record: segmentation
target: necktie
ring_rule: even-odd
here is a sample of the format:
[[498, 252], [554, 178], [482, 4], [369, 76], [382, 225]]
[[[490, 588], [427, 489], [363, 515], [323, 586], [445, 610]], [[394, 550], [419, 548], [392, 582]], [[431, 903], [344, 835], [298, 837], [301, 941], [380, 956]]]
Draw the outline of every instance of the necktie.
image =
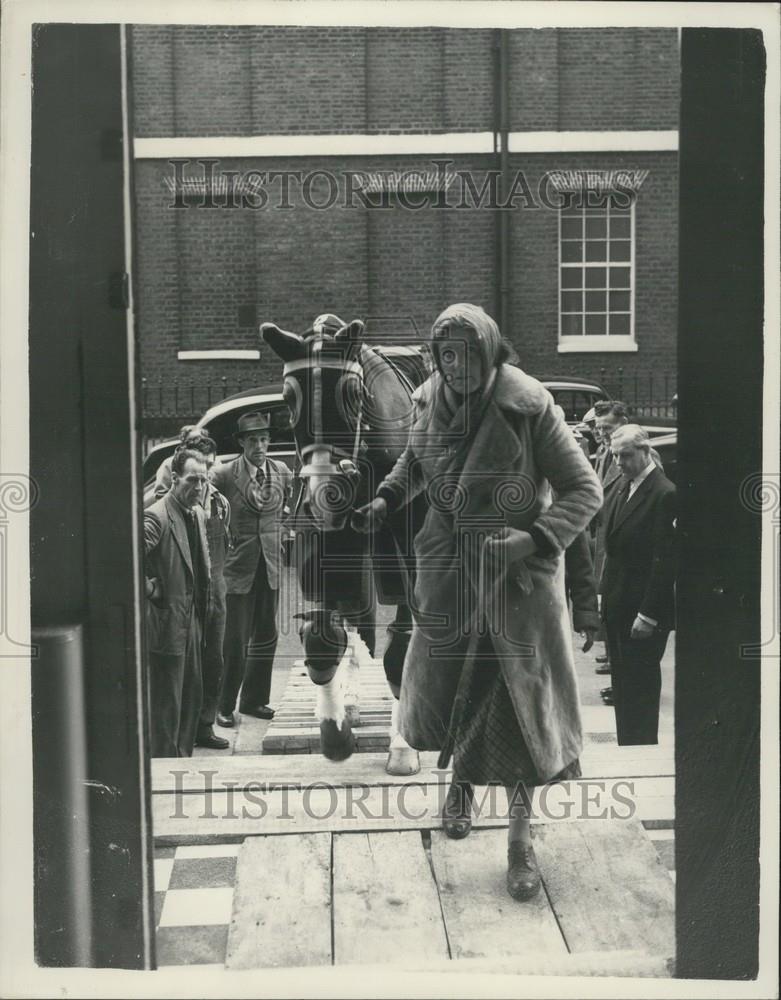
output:
[[260, 509], [262, 509], [264, 505], [264, 497], [263, 490], [265, 483], [265, 474], [263, 469], [261, 466], [257, 471], [253, 481], [254, 485], [253, 496], [256, 506]]
[[627, 487], [627, 502], [628, 502], [632, 495], [632, 486], [634, 481], [629, 479]]

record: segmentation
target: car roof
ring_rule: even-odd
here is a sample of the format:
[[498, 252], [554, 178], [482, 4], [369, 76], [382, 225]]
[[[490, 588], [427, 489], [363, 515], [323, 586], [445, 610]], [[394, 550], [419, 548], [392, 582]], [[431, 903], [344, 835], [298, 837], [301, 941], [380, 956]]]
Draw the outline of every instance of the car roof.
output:
[[607, 399], [608, 394], [602, 385], [596, 381], [575, 376], [565, 376], [533, 375], [533, 377], [547, 386], [554, 386], [560, 388], [564, 388], [568, 387], [593, 389], [603, 393]]
[[251, 388], [227, 397], [207, 410], [199, 421], [197, 426], [201, 426], [205, 423], [223, 414], [238, 408], [250, 400], [259, 405], [266, 403], [276, 404], [283, 401], [282, 386], [278, 384]]

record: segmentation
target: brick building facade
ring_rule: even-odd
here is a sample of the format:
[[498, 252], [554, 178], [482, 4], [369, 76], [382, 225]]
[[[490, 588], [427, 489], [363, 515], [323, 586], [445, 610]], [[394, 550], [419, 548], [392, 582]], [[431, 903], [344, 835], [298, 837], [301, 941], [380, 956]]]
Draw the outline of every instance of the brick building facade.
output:
[[[498, 58], [498, 31], [469, 29], [134, 26], [131, 39], [132, 129], [135, 139], [136, 280], [141, 370], [149, 385], [261, 384], [279, 380], [280, 364], [258, 341], [257, 324], [267, 320], [302, 331], [320, 311], [365, 319], [372, 336], [400, 339], [427, 331], [435, 315], [452, 301], [475, 300], [499, 318], [498, 212], [489, 199], [491, 177], [515, 197], [506, 215], [506, 333], [528, 371], [612, 379], [618, 369], [645, 384], [647, 373], [674, 372], [677, 304], [677, 139], [679, 84], [677, 31], [668, 29], [523, 29], [506, 31], [503, 58]], [[624, 172], [643, 178], [628, 207], [600, 190], [584, 209], [582, 188], [566, 200], [547, 178], [571, 171]], [[436, 170], [456, 176], [450, 186], [400, 198], [389, 172], [430, 174]], [[379, 177], [382, 190], [362, 199], [355, 191], [359, 172]], [[502, 136], [508, 142], [504, 181], [498, 180]], [[503, 71], [507, 96], [505, 120], [498, 119]], [[163, 397], [150, 391], [145, 409], [150, 414]], [[209, 170], [224, 186], [202, 187]], [[197, 411], [207, 402], [201, 394], [191, 406]], [[282, 208], [284, 172], [290, 188]], [[185, 197], [176, 180], [191, 184]], [[234, 208], [225, 205], [232, 183]]]

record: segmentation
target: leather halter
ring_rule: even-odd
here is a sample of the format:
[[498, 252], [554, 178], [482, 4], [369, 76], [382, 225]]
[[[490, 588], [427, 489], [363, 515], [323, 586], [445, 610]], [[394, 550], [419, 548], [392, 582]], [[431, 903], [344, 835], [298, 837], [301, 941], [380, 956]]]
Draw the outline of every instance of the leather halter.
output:
[[[357, 459], [361, 444], [361, 429], [364, 391], [363, 370], [362, 366], [356, 362], [325, 359], [320, 356], [323, 343], [321, 339], [313, 344], [313, 357], [298, 359], [285, 363], [283, 370], [283, 377], [301, 370], [311, 371], [313, 378], [313, 418], [314, 442], [301, 448], [300, 453], [302, 464], [299, 474], [303, 479], [315, 475], [344, 475], [353, 476], [357, 474]], [[352, 451], [324, 443], [322, 438], [323, 424], [322, 368], [337, 369], [342, 372], [350, 372], [359, 378], [360, 382], [359, 400]], [[329, 455], [330, 461], [325, 464], [312, 465], [306, 461], [314, 451], [326, 451]]]

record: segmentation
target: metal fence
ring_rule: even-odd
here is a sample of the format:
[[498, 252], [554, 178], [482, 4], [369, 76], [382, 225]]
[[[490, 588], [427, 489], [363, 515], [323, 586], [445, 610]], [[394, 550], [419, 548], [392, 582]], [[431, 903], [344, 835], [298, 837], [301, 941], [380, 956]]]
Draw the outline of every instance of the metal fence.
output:
[[[183, 424], [197, 422], [208, 408], [229, 396], [247, 390], [265, 388], [251, 375], [225, 377], [207, 381], [199, 381], [176, 378], [161, 380], [142, 378], [141, 396], [142, 430], [145, 454], [156, 444], [176, 435]], [[611, 398], [622, 400], [631, 406], [637, 418], [642, 420], [655, 419], [672, 422], [676, 419], [676, 406], [674, 400], [677, 390], [677, 376], [671, 372], [624, 372], [622, 366], [612, 370], [601, 367], [598, 371], [579, 372], [579, 377], [592, 380], [603, 387]], [[569, 369], [561, 378], [571, 377], [573, 371]], [[267, 389], [276, 383], [267, 383]]]

